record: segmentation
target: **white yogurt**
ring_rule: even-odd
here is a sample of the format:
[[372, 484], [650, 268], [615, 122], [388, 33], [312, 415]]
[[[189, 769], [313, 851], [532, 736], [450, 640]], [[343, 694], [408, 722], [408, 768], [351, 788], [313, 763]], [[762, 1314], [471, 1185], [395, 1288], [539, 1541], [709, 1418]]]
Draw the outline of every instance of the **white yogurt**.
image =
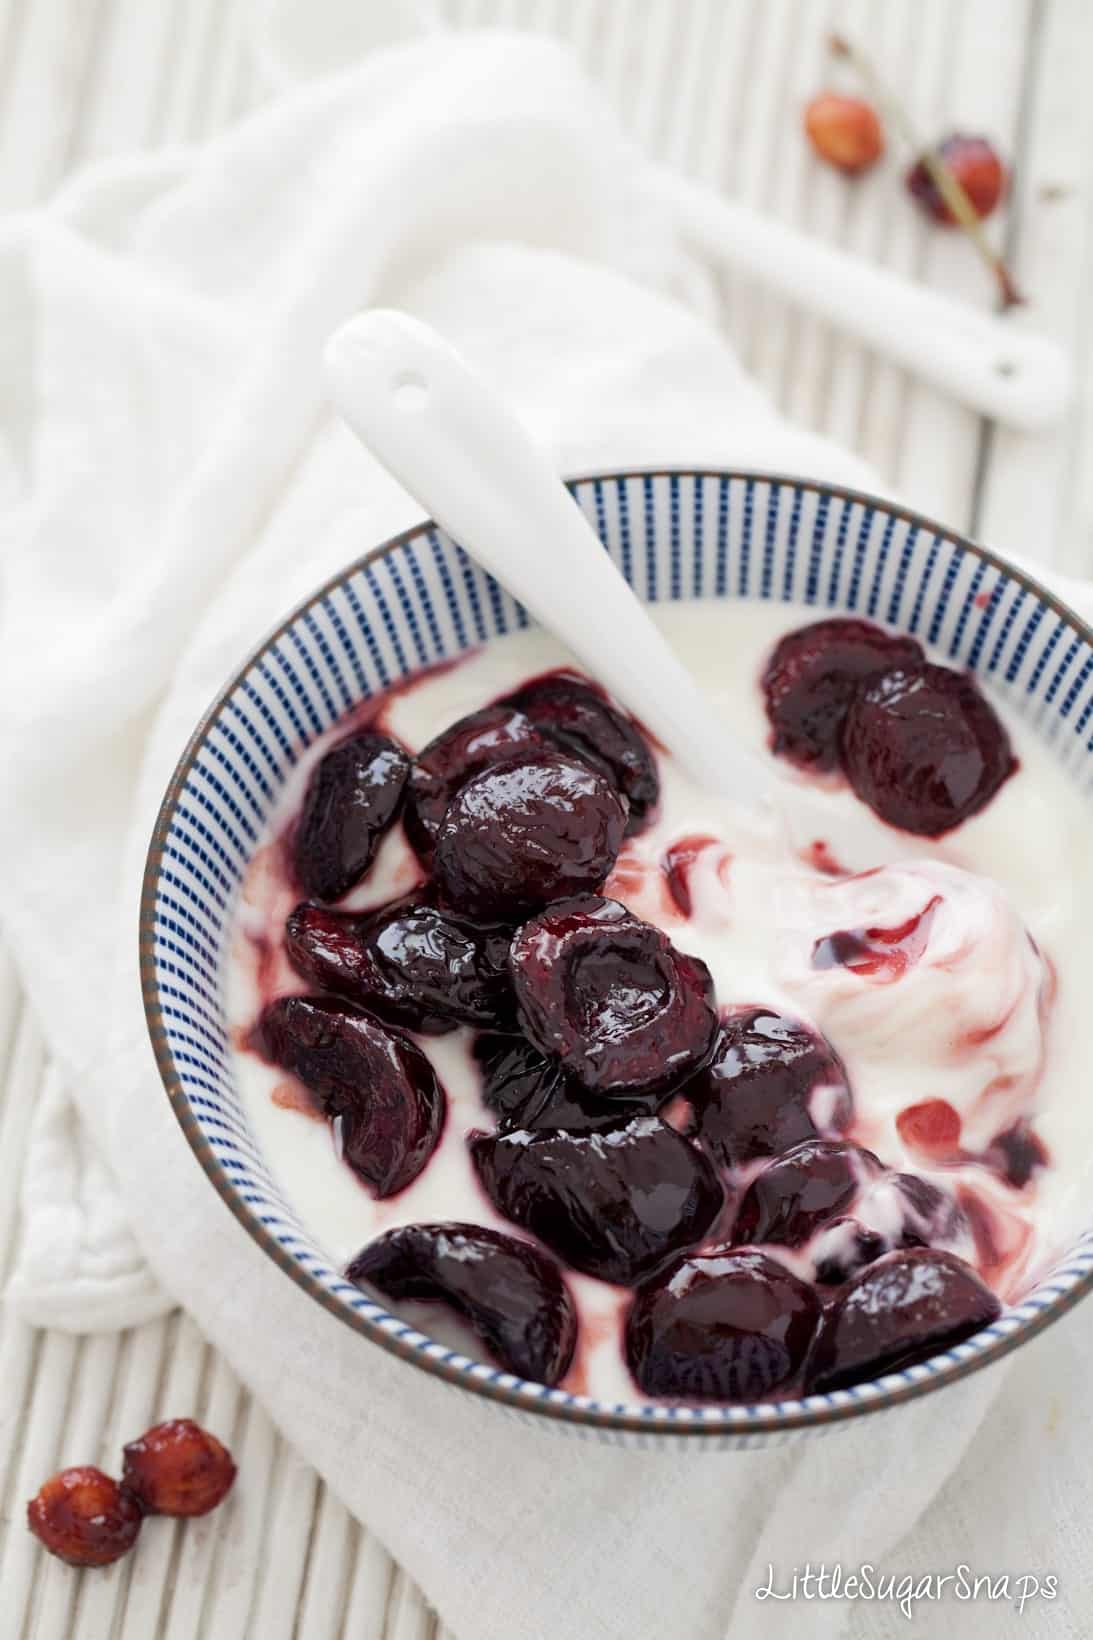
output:
[[[987, 1209], [998, 1256], [993, 1263], [963, 1237], [952, 1243], [1009, 1302], [1047, 1272], [1088, 1221], [1093, 1154], [1093, 1099], [1083, 1088], [1091, 1034], [1085, 1017], [1093, 974], [1092, 888], [1087, 805], [1033, 733], [996, 700], [1021, 766], [982, 813], [939, 842], [907, 836], [900, 866], [841, 880], [790, 854], [775, 832], [698, 786], [668, 756], [659, 756], [662, 798], [656, 822], [628, 844], [605, 890], [710, 965], [720, 1006], [764, 1004], [806, 1021], [829, 1038], [845, 1063], [856, 1107], [851, 1138], [873, 1149], [889, 1167], [920, 1173], [950, 1191], [970, 1193]], [[419, 1039], [446, 1089], [450, 1110], [442, 1142], [420, 1178], [393, 1200], [376, 1203], [335, 1154], [328, 1126], [297, 1110], [285, 1077], [246, 1051], [236, 1051], [235, 1068], [249, 1117], [269, 1165], [317, 1241], [338, 1266], [386, 1228], [417, 1221], [461, 1218], [510, 1229], [489, 1204], [473, 1176], [464, 1140], [469, 1129], [489, 1127], [469, 1052], [470, 1032]], [[758, 683], [766, 655], [780, 636], [816, 616], [783, 606], [694, 604], [660, 607], [655, 617], [741, 740], [766, 757], [767, 726]], [[459, 718], [542, 671], [572, 662], [562, 647], [542, 632], [514, 634], [392, 696], [381, 724], [414, 750]], [[280, 929], [296, 897], [279, 869], [279, 849], [272, 842], [258, 853], [244, 882], [226, 1006], [239, 1038], [271, 996], [306, 989], [279, 952]], [[901, 1136], [896, 1119], [906, 1106], [943, 1099], [958, 1113], [964, 1149], [978, 1151], [1019, 1116], [1028, 1116], [1051, 1161], [1018, 1190], [975, 1163], [939, 1166]], [[618, 1340], [626, 1293], [586, 1277], [570, 1276], [582, 1323], [582, 1351], [566, 1387], [610, 1401], [635, 1397]], [[897, 927], [921, 915], [908, 961], [870, 972], [814, 962], [815, 944], [837, 930]], [[399, 828], [387, 837], [368, 880], [343, 903], [360, 908], [393, 899], [419, 880], [421, 871]], [[863, 807], [840, 780], [809, 783], [828, 818], [820, 843], [838, 860], [840, 823]], [[703, 837], [690, 872], [691, 916], [684, 916], [667, 890], [663, 859], [674, 844]], [[327, 748], [319, 742], [294, 774], [270, 829], [275, 838], [298, 806], [312, 764]], [[881, 1231], [892, 1209], [884, 1186], [862, 1213]], [[879, 860], [891, 860], [893, 831], [871, 816]]]

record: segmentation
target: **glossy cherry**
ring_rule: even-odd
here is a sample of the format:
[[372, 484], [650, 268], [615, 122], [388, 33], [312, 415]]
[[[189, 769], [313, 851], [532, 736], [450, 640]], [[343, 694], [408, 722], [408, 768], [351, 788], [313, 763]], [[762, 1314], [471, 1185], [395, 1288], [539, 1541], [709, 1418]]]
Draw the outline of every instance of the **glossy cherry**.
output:
[[50, 1553], [76, 1567], [101, 1566], [112, 1564], [131, 1549], [140, 1532], [143, 1516], [139, 1502], [126, 1488], [94, 1466], [77, 1466], [64, 1469], [47, 1480], [27, 1506], [27, 1526]]
[[590, 895], [557, 902], [519, 929], [510, 947], [510, 962], [522, 1026], [530, 1041], [591, 1091], [605, 1098], [622, 1098], [669, 1090], [694, 1073], [708, 1059], [716, 1036], [717, 1020], [709, 971], [701, 960], [678, 951], [660, 929], [639, 919], [614, 900]]
[[538, 731], [568, 754], [574, 754], [604, 774], [613, 788], [624, 796], [628, 804], [627, 835], [642, 830], [659, 798], [659, 778], [653, 753], [633, 721], [618, 711], [592, 683], [563, 672], [554, 672], [534, 680], [507, 698], [507, 703], [525, 713]]
[[[1008, 185], [1008, 172], [994, 146], [984, 137], [953, 133], [937, 145], [940, 156], [964, 188], [977, 215], [982, 219], [990, 215], [1004, 194]], [[935, 221], [947, 226], [954, 226], [957, 220], [921, 158], [908, 171], [905, 179], [906, 187], [919, 206]]]
[[424, 1033], [442, 1033], [461, 1023], [484, 1027], [511, 1024], [515, 1006], [507, 964], [509, 929], [478, 925], [419, 898], [370, 914], [342, 913], [307, 903], [296, 908], [286, 922], [285, 948], [296, 970], [309, 980], [358, 1003], [384, 1022]]
[[430, 864], [436, 836], [451, 800], [470, 777], [490, 766], [547, 750], [548, 744], [524, 713], [506, 704], [495, 704], [465, 716], [436, 736], [415, 757], [407, 785], [404, 824], [407, 835], [419, 858]]
[[[845, 1071], [831, 1046], [799, 1022], [767, 1009], [750, 1009], [724, 1019], [710, 1064], [688, 1084], [686, 1092], [694, 1113], [693, 1130], [703, 1147], [717, 1163], [734, 1168], [762, 1156], [775, 1156], [806, 1140], [843, 1131], [852, 1119], [852, 1104]], [[817, 1124], [812, 1107], [814, 1094], [822, 1126]]]
[[296, 879], [307, 895], [325, 901], [337, 900], [362, 878], [371, 865], [382, 837], [398, 817], [410, 768], [409, 758], [396, 741], [367, 729], [345, 738], [321, 758], [309, 780], [292, 842]]
[[210, 1433], [189, 1418], [170, 1420], [154, 1426], [124, 1448], [123, 1483], [139, 1501], [144, 1512], [176, 1516], [200, 1516], [208, 1513], [224, 1499], [234, 1482], [237, 1469], [228, 1450]]
[[999, 718], [970, 675], [928, 664], [891, 670], [869, 681], [858, 693], [847, 712], [842, 735], [843, 767], [855, 793], [889, 824], [917, 835], [941, 836], [984, 808], [1016, 766], [1007, 735]]
[[563, 1132], [472, 1134], [468, 1141], [473, 1165], [491, 1202], [504, 1216], [534, 1235], [574, 1269], [626, 1286], [644, 1279], [670, 1258], [696, 1244], [711, 1226], [722, 1205], [722, 1189], [709, 1163], [688, 1141], [655, 1117], [640, 1117], [607, 1131], [580, 1135]]
[[679, 1398], [754, 1402], [796, 1386], [822, 1312], [814, 1290], [770, 1257], [749, 1249], [719, 1249], [688, 1256], [638, 1291], [628, 1316], [625, 1337], [626, 1358], [639, 1388], [645, 1394]]
[[326, 998], [293, 996], [280, 999], [264, 1009], [252, 1037], [257, 1051], [298, 1078], [318, 1099], [325, 1113], [335, 1120], [344, 1159], [378, 1199], [391, 1196], [409, 1184], [423, 1170], [439, 1140], [445, 1118], [446, 1098], [428, 1059], [411, 1040], [385, 1027], [347, 1002]]
[[842, 1141], [810, 1140], [798, 1145], [765, 1167], [754, 1179], [741, 1200], [734, 1231], [736, 1240], [747, 1243], [777, 1243], [798, 1247], [827, 1222], [843, 1213], [852, 1203], [860, 1188], [884, 1171], [881, 1164], [872, 1152]]
[[661, 1100], [659, 1095], [625, 1102], [597, 1098], [519, 1035], [482, 1033], [475, 1040], [474, 1055], [481, 1071], [483, 1103], [496, 1114], [499, 1132], [545, 1129], [584, 1133], [618, 1125], [629, 1114], [653, 1114]]
[[849, 705], [863, 680], [901, 664], [914, 665], [923, 659], [921, 648], [913, 638], [888, 633], [869, 622], [846, 618], [831, 618], [789, 632], [777, 643], [762, 677], [762, 687], [772, 731], [772, 750], [805, 768], [824, 772], [837, 767], [840, 755], [840, 733]]
[[463, 913], [479, 918], [513, 921], [560, 897], [599, 887], [615, 863], [626, 825], [626, 807], [604, 778], [585, 763], [554, 753], [486, 768], [465, 783], [449, 805], [436, 838], [433, 869], [442, 900]]
[[861, 1271], [840, 1291], [826, 1313], [817, 1340], [810, 1372], [810, 1388], [830, 1392], [920, 1361], [957, 1344], [997, 1318], [1001, 1308], [995, 1296], [964, 1261], [951, 1254], [925, 1247], [891, 1252]]
[[489, 1228], [465, 1223], [422, 1223], [391, 1230], [364, 1248], [347, 1268], [347, 1278], [358, 1286], [374, 1289], [388, 1299], [429, 1301], [444, 1304], [467, 1321], [481, 1344], [502, 1368], [523, 1378], [553, 1386], [564, 1376], [573, 1357], [578, 1326], [575, 1306], [557, 1264], [534, 1245]]

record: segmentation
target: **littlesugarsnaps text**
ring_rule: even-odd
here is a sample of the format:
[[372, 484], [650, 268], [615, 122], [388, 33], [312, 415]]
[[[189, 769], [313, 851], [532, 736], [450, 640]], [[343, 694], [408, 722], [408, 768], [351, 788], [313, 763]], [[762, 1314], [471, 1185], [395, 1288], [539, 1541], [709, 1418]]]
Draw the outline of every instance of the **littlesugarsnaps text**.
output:
[[918, 1604], [946, 1600], [1005, 1603], [1022, 1615], [1031, 1603], [1056, 1599], [1058, 1591], [1058, 1576], [1047, 1572], [978, 1572], [963, 1563], [945, 1572], [887, 1572], [867, 1563], [847, 1571], [841, 1564], [807, 1563], [784, 1574], [768, 1563], [765, 1579], [753, 1591], [757, 1601], [868, 1601], [895, 1604], [909, 1622], [914, 1619]]

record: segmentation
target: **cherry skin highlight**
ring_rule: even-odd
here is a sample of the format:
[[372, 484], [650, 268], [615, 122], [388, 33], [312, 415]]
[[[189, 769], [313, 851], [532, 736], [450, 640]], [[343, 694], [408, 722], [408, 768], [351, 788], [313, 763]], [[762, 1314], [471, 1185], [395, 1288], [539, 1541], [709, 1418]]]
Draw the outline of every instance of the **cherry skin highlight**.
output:
[[227, 1449], [214, 1436], [190, 1419], [173, 1419], [155, 1426], [124, 1448], [123, 1483], [137, 1499], [145, 1512], [176, 1516], [201, 1516], [219, 1506], [234, 1482], [237, 1469]]
[[141, 1506], [129, 1491], [94, 1466], [74, 1466], [61, 1471], [47, 1480], [27, 1506], [27, 1527], [51, 1554], [76, 1567], [104, 1566], [115, 1562], [131, 1549], [140, 1533], [143, 1517]]
[[740, 1203], [734, 1233], [738, 1241], [750, 1243], [780, 1243], [792, 1247], [801, 1245], [816, 1231], [850, 1205], [864, 1183], [880, 1175], [883, 1167], [873, 1153], [846, 1142], [816, 1140], [803, 1142], [769, 1164], [752, 1182]]
[[928, 664], [891, 670], [872, 680], [856, 695], [846, 715], [842, 735], [843, 768], [856, 795], [890, 825], [917, 835], [939, 837], [983, 809], [1016, 767], [1006, 730], [970, 675]]
[[477, 918], [515, 921], [555, 899], [601, 886], [616, 860], [626, 824], [626, 807], [602, 776], [586, 765], [556, 753], [487, 768], [467, 781], [449, 805], [437, 835], [434, 854], [434, 876], [442, 900], [457, 911]]
[[670, 1258], [700, 1241], [722, 1206], [722, 1190], [710, 1165], [692, 1145], [658, 1119], [641, 1117], [610, 1130], [577, 1135], [566, 1132], [472, 1134], [468, 1141], [472, 1163], [489, 1199], [501, 1214], [535, 1236], [573, 1269], [625, 1286], [642, 1280]]
[[789, 632], [777, 644], [766, 667], [761, 682], [772, 733], [772, 750], [803, 768], [820, 773], [834, 769], [839, 765], [841, 729], [849, 706], [862, 681], [901, 664], [914, 665], [923, 659], [921, 648], [913, 638], [889, 634], [865, 620], [832, 617]]
[[763, 1156], [776, 1156], [805, 1141], [822, 1136], [811, 1112], [811, 1100], [820, 1088], [827, 1089], [831, 1120], [825, 1132], [828, 1137], [850, 1125], [852, 1102], [843, 1067], [831, 1046], [800, 1023], [767, 1009], [753, 1009], [729, 1016], [722, 1024], [711, 1063], [688, 1084], [686, 1092], [694, 1113], [693, 1131], [703, 1148], [718, 1164], [734, 1168]]
[[378, 1199], [391, 1196], [407, 1186], [424, 1169], [439, 1141], [446, 1113], [445, 1094], [428, 1059], [412, 1041], [385, 1027], [347, 1002], [325, 998], [292, 996], [280, 999], [265, 1009], [253, 1034], [253, 1044], [266, 1058], [296, 1076], [318, 1100], [323, 1111], [338, 1124], [344, 1160]]
[[687, 1256], [655, 1280], [639, 1289], [627, 1318], [626, 1358], [640, 1390], [645, 1394], [685, 1399], [752, 1402], [791, 1391], [798, 1382], [822, 1311], [814, 1290], [767, 1255], [747, 1249], [720, 1249]]
[[616, 901], [590, 895], [557, 902], [519, 929], [510, 947], [510, 963], [522, 1029], [535, 1046], [593, 1093], [609, 1099], [667, 1091], [694, 1073], [710, 1057], [717, 1031], [712, 982], [706, 964], [677, 950], [661, 930], [634, 916]]
[[285, 926], [285, 947], [294, 968], [306, 979], [359, 1004], [385, 1023], [428, 1034], [441, 1034], [461, 1024], [489, 1027], [511, 1024], [515, 1007], [507, 964], [510, 929], [476, 924], [419, 898], [368, 915], [339, 912], [306, 903], [293, 910]]
[[862, 1271], [843, 1288], [827, 1312], [818, 1337], [811, 1369], [811, 1389], [829, 1392], [921, 1361], [964, 1340], [1000, 1315], [999, 1301], [964, 1261], [948, 1253], [924, 1247], [889, 1253]]
[[308, 896], [325, 901], [338, 900], [368, 872], [383, 836], [399, 815], [410, 765], [406, 753], [391, 738], [368, 730], [346, 737], [323, 756], [310, 777], [293, 841], [295, 878]]
[[575, 755], [603, 774], [628, 805], [627, 836], [642, 830], [659, 800], [659, 778], [653, 753], [633, 721], [609, 703], [602, 693], [588, 681], [560, 671], [533, 680], [508, 697], [506, 703], [527, 715], [537, 731], [569, 755]]
[[414, 759], [407, 784], [404, 825], [411, 846], [426, 865], [431, 863], [436, 837], [451, 800], [472, 776], [493, 765], [536, 754], [550, 748], [523, 711], [498, 703], [467, 715], [437, 735]]
[[476, 1037], [474, 1055], [482, 1076], [482, 1102], [496, 1115], [499, 1132], [548, 1130], [587, 1133], [618, 1125], [628, 1114], [654, 1115], [663, 1098], [657, 1095], [620, 1101], [598, 1098], [520, 1036], [485, 1032]]
[[364, 1248], [347, 1268], [347, 1279], [359, 1286], [374, 1289], [390, 1300], [433, 1301], [447, 1306], [466, 1320], [485, 1349], [500, 1366], [520, 1377], [553, 1386], [564, 1376], [572, 1359], [577, 1337], [576, 1309], [556, 1263], [533, 1244], [480, 1225], [457, 1223], [415, 1224], [391, 1230]]

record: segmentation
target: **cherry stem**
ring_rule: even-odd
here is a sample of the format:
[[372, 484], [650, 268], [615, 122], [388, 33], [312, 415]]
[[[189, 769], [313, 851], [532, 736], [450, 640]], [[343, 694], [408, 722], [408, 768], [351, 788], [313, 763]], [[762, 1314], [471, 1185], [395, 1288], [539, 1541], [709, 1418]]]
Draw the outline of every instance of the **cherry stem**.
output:
[[1025, 302], [1004, 259], [990, 244], [979, 216], [963, 185], [937, 149], [922, 143], [905, 107], [878, 75], [872, 63], [842, 35], [834, 33], [828, 37], [831, 51], [851, 62], [888, 120], [900, 133], [924, 166], [959, 226], [969, 237], [996, 279], [1004, 309]]

